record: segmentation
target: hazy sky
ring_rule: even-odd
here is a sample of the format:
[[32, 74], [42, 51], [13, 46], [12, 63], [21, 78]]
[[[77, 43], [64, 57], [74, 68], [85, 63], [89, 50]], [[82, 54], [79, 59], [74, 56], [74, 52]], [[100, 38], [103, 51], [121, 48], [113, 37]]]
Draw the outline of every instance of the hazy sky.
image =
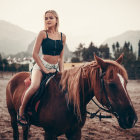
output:
[[115, 36], [129, 30], [140, 30], [140, 0], [0, 0], [0, 20], [5, 20], [17, 25], [27, 30], [32, 31], [37, 33], [44, 28], [44, 23], [43, 19], [44, 13], [47, 10], [53, 9], [57, 11], [60, 19], [60, 26], [59, 31], [65, 33], [67, 37], [67, 43], [70, 50], [74, 50], [80, 43], [85, 43], [85, 46], [88, 46], [91, 41], [98, 46], [109, 37]]

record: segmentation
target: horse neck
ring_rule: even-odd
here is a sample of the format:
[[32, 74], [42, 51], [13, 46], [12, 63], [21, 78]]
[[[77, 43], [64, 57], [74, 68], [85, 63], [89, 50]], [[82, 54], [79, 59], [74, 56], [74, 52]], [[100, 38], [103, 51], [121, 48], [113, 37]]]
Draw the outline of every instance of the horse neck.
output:
[[[95, 95], [96, 94], [100, 91], [100, 76], [99, 76], [100, 74], [99, 67], [94, 67], [96, 68], [85, 69], [85, 71], [83, 71], [80, 81], [80, 85], [83, 98], [83, 102], [86, 104], [90, 103], [89, 102]], [[84, 72], [87, 71], [86, 73]]]

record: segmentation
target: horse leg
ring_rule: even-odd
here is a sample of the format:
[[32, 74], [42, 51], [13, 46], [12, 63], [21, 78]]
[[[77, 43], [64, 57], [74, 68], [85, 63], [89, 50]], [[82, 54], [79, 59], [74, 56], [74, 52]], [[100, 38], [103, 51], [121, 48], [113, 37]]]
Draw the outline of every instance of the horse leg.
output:
[[73, 131], [68, 131], [66, 134], [65, 132], [65, 136], [66, 136], [68, 140], [80, 140], [81, 138], [81, 128], [79, 128]]
[[44, 140], [57, 140], [57, 137], [51, 134], [47, 133], [47, 131], [45, 131], [45, 133]]
[[31, 126], [24, 126], [22, 127], [23, 133], [23, 140], [27, 140], [28, 138], [28, 134], [30, 127]]
[[14, 140], [18, 140], [19, 138], [19, 134], [17, 122], [17, 114], [15, 110], [8, 110], [10, 114], [11, 118], [11, 125], [13, 129], [13, 136]]

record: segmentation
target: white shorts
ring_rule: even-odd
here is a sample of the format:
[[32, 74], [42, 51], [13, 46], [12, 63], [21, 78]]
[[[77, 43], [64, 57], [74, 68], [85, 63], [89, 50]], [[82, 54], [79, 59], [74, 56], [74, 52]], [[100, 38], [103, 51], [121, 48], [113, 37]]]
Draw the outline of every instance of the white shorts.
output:
[[[41, 59], [41, 60], [43, 64], [45, 67], [46, 68], [49, 70], [52, 69], [57, 69], [55, 70], [59, 71], [59, 64], [58, 63], [54, 64], [51, 64], [47, 62], [42, 58]], [[37, 63], [33, 66], [32, 70], [38, 70], [42, 71], [40, 67], [39, 67]]]

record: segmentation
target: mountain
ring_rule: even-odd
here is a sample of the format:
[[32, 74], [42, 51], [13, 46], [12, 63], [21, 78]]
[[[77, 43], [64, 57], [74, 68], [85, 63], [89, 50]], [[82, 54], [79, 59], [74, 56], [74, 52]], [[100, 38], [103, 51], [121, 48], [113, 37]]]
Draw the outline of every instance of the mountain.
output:
[[[37, 34], [30, 31], [25, 30], [18, 26], [10, 23], [6, 21], [0, 20], [0, 54], [1, 54], [3, 58], [8, 56], [9, 54], [12, 58], [15, 57], [22, 57], [20, 58], [31, 56], [34, 43], [35, 43], [35, 39], [37, 35]], [[69, 61], [69, 60], [72, 56], [72, 52], [70, 52], [67, 45], [65, 46], [64, 55], [64, 59], [65, 61]]]
[[119, 42], [121, 47], [123, 47], [123, 46], [126, 40], [127, 43], [128, 41], [132, 44], [134, 52], [136, 53], [137, 56], [138, 54], [137, 55], [138, 51], [138, 43], [140, 39], [140, 31], [127, 31], [117, 36], [112, 37], [104, 41], [102, 44], [108, 44], [109, 47], [112, 54], [112, 44], [117, 42], [118, 41]]
[[3, 53], [7, 55], [8, 54], [15, 54], [19, 52], [26, 51], [29, 44], [36, 36], [36, 33], [34, 33], [30, 31], [25, 30], [18, 26], [10, 23], [6, 21], [0, 20], [0, 53]]

